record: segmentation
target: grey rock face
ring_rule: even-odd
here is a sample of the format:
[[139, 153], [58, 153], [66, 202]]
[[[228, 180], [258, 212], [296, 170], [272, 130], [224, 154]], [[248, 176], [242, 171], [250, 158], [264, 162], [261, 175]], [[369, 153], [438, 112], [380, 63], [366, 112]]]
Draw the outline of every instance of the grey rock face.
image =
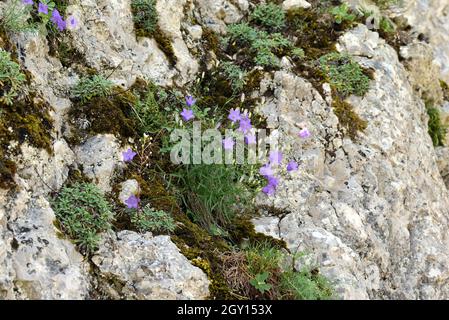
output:
[[[168, 236], [160, 236], [154, 237], [149, 233], [141, 235], [130, 231], [123, 231], [105, 238], [100, 249], [92, 259], [94, 263], [99, 269], [104, 279], [103, 283], [104, 289], [112, 298], [143, 299], [182, 299], [186, 300], [195, 299], [205, 299], [209, 294], [207, 277], [199, 268], [192, 266], [184, 256], [180, 254], [178, 248], [173, 244]], [[119, 287], [111, 284], [115, 282], [121, 283]]]
[[84, 174], [95, 182], [100, 189], [105, 192], [109, 192], [111, 190], [110, 181], [114, 171], [118, 164], [120, 155], [119, 150], [119, 145], [115, 137], [110, 134], [105, 135], [100, 135], [92, 137], [82, 145], [76, 148], [75, 152], [76, 156], [76, 162], [82, 166]]
[[[331, 107], [330, 86], [324, 86], [324, 97], [308, 81], [293, 74], [291, 61], [284, 57], [281, 70], [265, 77], [258, 96], [269, 92], [257, 109], [267, 116], [268, 127], [279, 137], [287, 157], [300, 161], [300, 171], [285, 176], [274, 199], [259, 195], [256, 203], [281, 209], [287, 214], [282, 219], [264, 209], [263, 216], [254, 220], [256, 230], [286, 241], [291, 250], [307, 252], [309, 260], [318, 264], [321, 272], [335, 282], [339, 296], [344, 299], [449, 299], [449, 272], [448, 237], [449, 197], [444, 182], [449, 185], [449, 154], [447, 148], [434, 149], [427, 133], [428, 117], [420, 97], [425, 93], [441, 98], [441, 92], [434, 86], [437, 79], [442, 78], [449, 82], [449, 6], [445, 0], [404, 2], [404, 8], [393, 8], [391, 15], [404, 15], [416, 31], [425, 33], [430, 44], [414, 43], [401, 49], [401, 56], [407, 59], [407, 69], [399, 60], [396, 52], [375, 33], [360, 25], [342, 37], [337, 49], [348, 52], [364, 66], [375, 71], [367, 96], [348, 98], [356, 112], [369, 123], [367, 129], [356, 142], [345, 138]], [[39, 91], [52, 108], [50, 112], [55, 121], [53, 155], [26, 145], [21, 146], [22, 155], [18, 157], [17, 192], [0, 191], [0, 299], [89, 299], [93, 283], [97, 284], [107, 297], [130, 299], [201, 299], [208, 296], [208, 279], [202, 271], [189, 263], [167, 236], [142, 235], [128, 231], [106, 235], [93, 259], [96, 272], [90, 273], [90, 266], [67, 239], [60, 238], [53, 222], [55, 218], [48, 201], [50, 192], [60, 189], [67, 178], [70, 165], [76, 164], [106, 192], [110, 191], [114, 170], [120, 166], [120, 146], [112, 135], [94, 136], [81, 146], [71, 147], [61, 137], [66, 125], [64, 116], [71, 106], [70, 91], [79, 78], [74, 71], [63, 67], [58, 59], [50, 56], [46, 36], [30, 33], [13, 36], [23, 65], [31, 74], [33, 89]], [[77, 18], [79, 25], [71, 34], [74, 46], [84, 55], [89, 66], [105, 74], [112, 72], [111, 78], [116, 84], [131, 85], [137, 77], [148, 78], [163, 86], [187, 84], [197, 77], [201, 39], [206, 27], [223, 34], [227, 24], [238, 22], [250, 9], [248, 0], [158, 0], [159, 28], [170, 38], [177, 61], [173, 67], [154, 39], [136, 37], [130, 7], [130, 0], [79, 0], [68, 7], [67, 12]], [[123, 202], [137, 189], [136, 180], [124, 182], [120, 198]], [[307, 5], [306, 1], [287, 0], [282, 3], [286, 9]], [[298, 131], [305, 126], [312, 132], [312, 139], [298, 140]], [[353, 4], [372, 3], [366, 0], [352, 0]], [[443, 102], [444, 109], [449, 113], [448, 102]]]
[[[339, 130], [338, 121], [330, 107], [328, 98], [323, 100], [308, 82], [287, 72], [280, 71], [275, 74], [272, 85], [275, 89], [274, 99], [260, 108], [269, 118], [269, 126], [277, 129], [281, 140], [280, 145], [288, 146], [288, 158], [300, 159], [300, 171], [287, 177], [274, 199], [260, 196], [259, 203], [274, 206], [289, 212], [278, 224], [278, 236], [287, 241], [291, 249], [309, 252], [320, 265], [323, 273], [334, 279], [341, 297], [345, 299], [385, 298], [426, 299], [441, 299], [449, 296], [449, 288], [445, 283], [449, 276], [449, 260], [447, 239], [449, 210], [448, 193], [435, 162], [435, 153], [427, 131], [425, 105], [415, 95], [407, 77], [407, 72], [398, 59], [396, 52], [383, 41], [373, 36], [365, 26], [360, 26], [342, 38], [338, 49], [352, 53], [362, 65], [376, 71], [369, 92], [363, 97], [350, 97], [350, 101], [357, 113], [368, 122], [368, 128], [356, 142], [343, 138]], [[300, 126], [307, 126], [313, 134], [313, 138], [301, 141], [296, 138]], [[268, 219], [267, 233], [273, 233], [272, 221]], [[256, 224], [260, 230], [265, 231], [259, 219]]]
[[32, 199], [25, 190], [8, 202], [1, 202], [0, 209], [0, 255], [1, 259], [0, 266], [0, 299], [84, 299], [88, 297], [90, 286], [90, 277], [88, 271], [88, 265], [76, 250], [72, 243], [59, 237], [56, 229], [53, 225], [55, 218], [54, 214], [47, 200], [41, 197]]

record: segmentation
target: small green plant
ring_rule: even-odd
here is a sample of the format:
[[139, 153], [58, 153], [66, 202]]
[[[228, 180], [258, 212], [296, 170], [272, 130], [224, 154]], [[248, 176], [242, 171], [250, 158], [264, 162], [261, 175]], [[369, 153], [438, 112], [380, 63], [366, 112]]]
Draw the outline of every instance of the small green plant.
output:
[[81, 250], [87, 253], [92, 253], [97, 249], [100, 238], [100, 233], [110, 230], [112, 226], [113, 216], [110, 205], [101, 192], [95, 185], [88, 183], [77, 183], [70, 187], [63, 188], [56, 199], [52, 203], [53, 208], [62, 230], [68, 236], [79, 246]]
[[296, 259], [300, 257], [300, 255], [288, 257], [286, 253], [281, 249], [274, 247], [267, 243], [261, 243], [249, 246], [246, 250], [247, 271], [251, 277], [250, 284], [260, 292], [264, 297], [272, 299], [302, 299], [311, 300], [332, 298], [334, 294], [332, 287], [328, 280], [324, 277], [320, 275], [318, 271], [310, 267], [304, 267], [299, 271], [294, 268]]
[[280, 6], [270, 2], [270, 3], [258, 5], [251, 14], [250, 17], [251, 20], [264, 27], [271, 30], [279, 30], [285, 26], [285, 11]]
[[37, 24], [30, 22], [31, 15], [30, 14], [33, 7], [28, 5], [23, 5], [22, 0], [12, 0], [9, 4], [5, 9], [2, 17], [0, 17], [0, 27], [10, 32], [21, 32], [32, 31], [36, 30]]
[[379, 25], [380, 30], [381, 30], [386, 33], [394, 33], [396, 30], [396, 28], [392, 21], [389, 18], [385, 17], [381, 17]]
[[18, 64], [12, 60], [9, 52], [0, 49], [0, 88], [3, 93], [0, 97], [0, 102], [10, 105], [14, 104], [13, 103], [13, 98], [15, 98], [23, 87], [26, 81], [25, 75], [21, 72], [19, 64]]
[[137, 210], [131, 213], [131, 223], [141, 232], [156, 232], [161, 233], [168, 232], [172, 232], [175, 230], [176, 226], [175, 222], [171, 215], [164, 211], [152, 209], [150, 206], [146, 206], [141, 210]]
[[233, 24], [229, 25], [227, 30], [228, 36], [231, 41], [237, 41], [239, 45], [250, 45], [254, 42], [259, 38], [259, 31], [256, 29], [250, 26], [246, 23], [236, 23], [238, 24]]
[[166, 123], [166, 119], [160, 108], [157, 97], [160, 92], [158, 88], [153, 84], [150, 83], [147, 90], [144, 95], [137, 100], [133, 107], [134, 115], [138, 121], [139, 125], [139, 130], [142, 134], [147, 133], [155, 134], [159, 132], [163, 128]]
[[287, 271], [282, 274], [280, 282], [280, 289], [283, 293], [283, 299], [308, 300], [324, 300], [331, 299], [334, 295], [332, 287], [329, 280], [315, 271], [311, 271], [306, 268], [298, 272], [296, 271]]
[[174, 176], [179, 180], [180, 192], [180, 197], [187, 208], [193, 220], [208, 230], [218, 229], [227, 225], [236, 215], [235, 205], [239, 203], [245, 205], [248, 200], [248, 193], [246, 189], [240, 181], [241, 175], [237, 168], [233, 166], [214, 164], [211, 165], [201, 164], [199, 165], [190, 165], [182, 167]]
[[156, 0], [132, 0], [131, 5], [132, 10], [134, 18], [134, 22], [137, 30], [143, 30], [143, 33], [147, 35], [153, 35], [157, 29], [158, 15], [156, 9]]
[[265, 273], [257, 274], [254, 278], [250, 280], [250, 284], [256, 288], [259, 292], [263, 294], [268, 291], [271, 290], [272, 286], [271, 284], [267, 284], [266, 282], [267, 278], [268, 280], [269, 274], [268, 272], [263, 272]]
[[245, 82], [246, 72], [242, 70], [239, 66], [236, 65], [231, 62], [225, 62], [221, 65], [221, 69], [225, 77], [231, 84], [231, 86], [234, 92], [240, 92], [243, 88], [245, 84]]
[[293, 58], [297, 58], [301, 59], [305, 57], [305, 53], [303, 49], [302, 48], [298, 48], [296, 47], [292, 49], [291, 54]]
[[356, 18], [356, 16], [350, 12], [350, 8], [349, 8], [348, 4], [344, 3], [339, 6], [333, 7], [330, 11], [330, 12], [334, 17], [335, 21], [337, 24], [341, 24], [345, 22], [353, 22]]
[[232, 43], [237, 46], [248, 47], [253, 57], [253, 62], [257, 65], [267, 67], [279, 67], [279, 60], [278, 56], [299, 53], [298, 48], [295, 48], [291, 42], [280, 33], [276, 33], [270, 34], [265, 31], [258, 30], [244, 23], [230, 25], [228, 28], [228, 33], [227, 44]]
[[322, 70], [327, 77], [327, 80], [336, 91], [344, 97], [354, 94], [362, 97], [369, 89], [370, 78], [365, 74], [363, 69], [347, 54], [333, 52], [319, 58], [319, 62]]
[[447, 132], [447, 126], [443, 125], [440, 114], [440, 110], [428, 102], [426, 105], [427, 112], [429, 116], [428, 129], [429, 135], [431, 136], [433, 143], [434, 147], [441, 146], [445, 146], [445, 139]]
[[105, 97], [111, 94], [113, 89], [114, 84], [109, 80], [100, 75], [93, 75], [95, 76], [81, 78], [73, 90], [72, 94], [75, 98], [80, 99], [82, 103], [86, 102], [90, 100], [95, 97]]

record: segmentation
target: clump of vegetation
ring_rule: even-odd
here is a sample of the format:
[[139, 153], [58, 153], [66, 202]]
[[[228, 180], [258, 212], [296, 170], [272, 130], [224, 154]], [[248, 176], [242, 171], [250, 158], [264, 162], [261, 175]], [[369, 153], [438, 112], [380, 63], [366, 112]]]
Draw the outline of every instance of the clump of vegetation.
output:
[[338, 93], [344, 97], [354, 94], [362, 97], [369, 89], [370, 78], [365, 73], [358, 63], [353, 61], [352, 57], [347, 54], [333, 52], [319, 58], [319, 61], [322, 71], [327, 75], [327, 80], [330, 84]]
[[136, 95], [140, 97], [136, 101], [132, 107], [133, 111], [133, 116], [137, 119], [139, 131], [142, 134], [147, 133], [156, 134], [160, 132], [166, 125], [166, 117], [165, 117], [158, 101], [165, 93], [164, 91], [156, 87], [154, 84], [150, 83], [149, 84], [145, 83], [146, 91], [140, 96], [136, 91]]
[[224, 62], [221, 66], [222, 73], [223, 73], [225, 77], [231, 84], [231, 86], [234, 92], [240, 92], [243, 88], [245, 84], [245, 82], [246, 72], [243, 70], [238, 66], [231, 62]]
[[95, 185], [87, 183], [77, 183], [70, 187], [64, 187], [52, 204], [54, 210], [60, 226], [61, 230], [77, 244], [82, 251], [86, 253], [92, 253], [97, 249], [100, 239], [100, 233], [110, 230], [112, 226], [113, 216], [110, 205], [100, 190]]
[[131, 4], [131, 8], [133, 13], [135, 26], [138, 34], [144, 36], [150, 36], [154, 34], [157, 28], [158, 19], [158, 15], [156, 9], [156, 0], [132, 0]]
[[104, 97], [111, 94], [114, 86], [114, 84], [109, 80], [100, 75], [95, 75], [91, 77], [82, 77], [74, 88], [72, 93], [74, 98], [79, 99], [83, 103], [88, 101], [95, 97]]
[[[250, 54], [253, 58], [253, 62], [257, 65], [265, 67], [277, 67], [279, 64], [279, 60], [278, 56], [289, 54], [295, 47], [289, 40], [279, 33], [270, 34], [265, 31], [254, 28], [245, 23], [241, 23], [237, 24], [233, 24], [228, 27], [228, 37], [226, 40], [231, 46], [236, 48], [245, 47], [249, 48]], [[296, 55], [299, 52], [295, 51]]]
[[27, 5], [23, 5], [22, 0], [12, 0], [9, 4], [4, 10], [3, 15], [0, 20], [0, 27], [11, 32], [19, 32], [32, 31], [36, 30], [37, 24], [30, 22], [31, 15], [30, 14], [32, 10], [32, 6]]
[[26, 81], [26, 77], [21, 71], [19, 64], [18, 64], [12, 60], [9, 52], [0, 49], [0, 88], [3, 93], [0, 97], [0, 102], [10, 105], [14, 104], [13, 103], [13, 98], [15, 98], [21, 90]]
[[217, 231], [222, 227], [226, 227], [235, 216], [236, 212], [235, 206], [239, 203], [244, 204], [248, 201], [248, 193], [240, 182], [241, 175], [235, 166], [230, 166], [214, 164], [210, 165], [201, 164], [199, 165], [191, 165], [185, 166], [178, 171], [175, 176], [178, 180], [180, 187], [180, 196], [189, 213], [194, 221], [208, 230], [213, 231]]
[[436, 147], [445, 145], [445, 140], [448, 128], [443, 123], [441, 117], [440, 110], [434, 106], [430, 103], [426, 103], [427, 112], [429, 116], [428, 129], [429, 134], [432, 138], [433, 144]]
[[276, 4], [270, 2], [265, 4], [259, 4], [250, 15], [250, 19], [256, 23], [270, 30], [274, 30], [275, 31], [280, 29], [285, 26], [285, 12], [282, 7]]
[[449, 86], [445, 81], [441, 80], [440, 81], [440, 86], [443, 92], [443, 96], [444, 100], [449, 101]]
[[131, 213], [131, 222], [136, 228], [140, 232], [154, 232], [159, 233], [172, 232], [175, 230], [176, 226], [175, 222], [171, 215], [161, 210], [156, 210], [150, 207], [151, 206], [147, 206], [140, 210], [136, 210]]
[[334, 297], [334, 291], [331, 284], [326, 278], [319, 274], [319, 271], [309, 266], [305, 266], [300, 270], [296, 270], [295, 265], [298, 257], [292, 256], [283, 249], [273, 246], [265, 242], [256, 244], [252, 244], [242, 251], [236, 251], [230, 252], [223, 256], [223, 267], [226, 280], [231, 289], [242, 294], [248, 299], [276, 299], [319, 300], [330, 299]]
[[387, 17], [381, 17], [379, 25], [380, 30], [388, 34], [394, 33], [396, 30], [396, 28], [393, 22]]
[[356, 19], [356, 15], [352, 14], [349, 7], [347, 3], [344, 3], [339, 6], [336, 6], [331, 9], [330, 12], [334, 17], [335, 21], [337, 24], [341, 24], [345, 22], [352, 22]]

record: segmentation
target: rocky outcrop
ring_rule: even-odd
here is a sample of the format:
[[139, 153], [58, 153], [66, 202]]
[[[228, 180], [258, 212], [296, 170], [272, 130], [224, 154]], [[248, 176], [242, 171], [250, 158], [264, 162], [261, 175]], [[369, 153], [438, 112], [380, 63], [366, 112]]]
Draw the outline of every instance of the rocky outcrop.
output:
[[188, 260], [180, 253], [178, 248], [173, 244], [168, 236], [160, 236], [154, 237], [149, 233], [141, 235], [130, 231], [123, 231], [109, 237], [105, 237], [98, 251], [92, 259], [93, 263], [98, 267], [100, 274], [100, 284], [110, 297], [131, 299], [148, 300], [160, 299], [179, 300], [203, 299], [209, 296], [209, 282], [206, 276], [199, 268], [192, 266]]
[[[262, 197], [258, 200], [265, 205], [271, 205], [288, 213], [279, 221], [268, 220], [269, 224], [277, 223], [277, 236], [287, 241], [290, 249], [310, 252], [319, 263], [323, 272], [335, 280], [343, 299], [389, 298], [414, 299], [446, 299], [449, 294], [449, 287], [445, 284], [449, 276], [449, 257], [447, 251], [447, 240], [449, 209], [448, 193], [435, 162], [435, 152], [427, 131], [425, 107], [410, 85], [407, 71], [399, 61], [396, 52], [375, 34], [362, 25], [340, 38], [339, 49], [350, 52], [364, 66], [375, 71], [369, 92], [362, 98], [351, 96], [350, 100], [359, 115], [369, 123], [366, 132], [355, 141], [342, 137], [337, 119], [331, 110], [328, 99], [323, 99], [308, 81], [284, 71], [276, 72], [270, 86], [275, 88], [274, 97], [260, 109], [270, 117], [269, 125], [279, 131], [282, 145], [291, 145], [289, 157], [301, 161], [301, 171], [286, 181], [274, 199]], [[298, 124], [308, 127], [313, 133], [313, 138], [300, 143], [292, 139], [299, 131]], [[260, 220], [255, 223], [260, 231], [276, 230], [276, 227], [264, 228]]]
[[[340, 297], [344, 299], [449, 299], [449, 242], [448, 238], [449, 198], [449, 153], [447, 148], [434, 149], [427, 128], [428, 117], [422, 97], [429, 97], [449, 109], [437, 81], [441, 78], [449, 82], [448, 4], [444, 0], [428, 1], [406, 1], [404, 7], [391, 9], [387, 14], [404, 17], [417, 33], [423, 33], [428, 43], [416, 40], [397, 52], [374, 32], [361, 25], [342, 36], [336, 49], [348, 52], [363, 66], [374, 72], [369, 91], [364, 97], [351, 96], [348, 100], [369, 127], [354, 140], [346, 137], [332, 109], [332, 98], [329, 85], [316, 89], [310, 81], [295, 74], [289, 58], [283, 58], [281, 70], [266, 73], [254, 97], [262, 97], [256, 111], [266, 116], [268, 126], [286, 149], [286, 157], [300, 162], [300, 170], [285, 177], [274, 197], [258, 196], [262, 216], [253, 220], [257, 231], [285, 241], [291, 251], [306, 252], [308, 260], [317, 264], [321, 272], [334, 282]], [[72, 106], [69, 91], [80, 78], [73, 69], [64, 67], [58, 59], [50, 56], [47, 39], [41, 34], [23, 33], [10, 39], [17, 45], [18, 57], [32, 78], [31, 87], [38, 91], [51, 107], [50, 114], [54, 121], [51, 153], [23, 144], [17, 159], [16, 190], [0, 190], [0, 299], [88, 299], [100, 294], [107, 298], [126, 299], [204, 299], [209, 295], [207, 275], [184, 257], [169, 237], [123, 231], [106, 235], [91, 260], [78, 253], [74, 244], [63, 237], [54, 224], [55, 216], [49, 203], [50, 194], [59, 190], [67, 180], [70, 167], [77, 167], [105, 192], [112, 191], [113, 174], [121, 167], [120, 142], [111, 134], [95, 135], [80, 145], [69, 145], [64, 138], [70, 129], [65, 117]], [[182, 86], [193, 82], [200, 70], [203, 34], [210, 29], [221, 34], [225, 33], [227, 24], [237, 22], [246, 15], [253, 2], [245, 0], [158, 0], [159, 28], [170, 40], [176, 60], [171, 62], [154, 38], [136, 37], [129, 0], [81, 0], [69, 6], [67, 12], [75, 16], [80, 24], [70, 34], [72, 44], [84, 57], [87, 65], [127, 88], [138, 78], [147, 78], [162, 86]], [[123, 202], [139, 189], [137, 180], [128, 180], [122, 186], [119, 199]], [[284, 9], [306, 8], [314, 1], [283, 1]], [[310, 139], [297, 140], [298, 131], [306, 126], [313, 133]], [[354, 4], [370, 1], [349, 1]]]

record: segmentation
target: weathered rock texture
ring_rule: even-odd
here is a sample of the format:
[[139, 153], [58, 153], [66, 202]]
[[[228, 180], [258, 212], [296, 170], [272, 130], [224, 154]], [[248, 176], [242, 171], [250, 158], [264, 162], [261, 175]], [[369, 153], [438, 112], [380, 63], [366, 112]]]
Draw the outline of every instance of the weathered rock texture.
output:
[[[372, 298], [439, 299], [448, 297], [449, 256], [447, 252], [448, 194], [435, 161], [435, 152], [427, 132], [425, 107], [422, 101], [414, 94], [404, 67], [399, 61], [394, 50], [364, 26], [359, 26], [341, 39], [339, 48], [353, 54], [362, 65], [376, 71], [370, 89], [364, 98], [352, 97], [351, 101], [359, 115], [370, 124], [357, 143], [341, 136], [337, 119], [328, 104], [307, 81], [283, 71], [275, 73], [272, 86], [276, 88], [274, 98], [261, 108], [271, 118], [270, 125], [280, 131], [281, 145], [289, 144], [300, 129], [294, 124], [302, 123], [312, 130], [314, 138], [292, 145], [290, 157], [301, 160], [301, 169], [294, 178], [286, 181], [274, 200], [261, 196], [260, 201], [290, 212], [278, 222], [277, 235], [287, 241], [291, 249], [311, 252], [319, 262], [324, 273], [337, 280], [342, 298]], [[263, 230], [258, 222], [258, 230]]]
[[[310, 260], [318, 263], [321, 271], [335, 282], [339, 295], [345, 299], [449, 299], [449, 241], [448, 236], [449, 196], [441, 174], [448, 178], [448, 152], [444, 148], [438, 150], [438, 159], [427, 131], [427, 117], [421, 95], [439, 77], [449, 81], [449, 5], [446, 0], [426, 1], [406, 1], [404, 8], [394, 10], [393, 15], [404, 15], [416, 31], [428, 35], [430, 45], [414, 44], [402, 50], [404, 55], [411, 58], [407, 70], [398, 58], [398, 53], [374, 32], [361, 25], [343, 36], [338, 48], [349, 52], [364, 66], [375, 71], [367, 96], [349, 98], [357, 114], [368, 121], [368, 128], [356, 142], [344, 137], [337, 118], [332, 111], [330, 96], [321, 96], [311, 83], [288, 70], [288, 59], [283, 60], [285, 68], [266, 76], [261, 86], [261, 93], [267, 93], [266, 100], [257, 108], [267, 116], [269, 128], [275, 129], [290, 158], [300, 160], [300, 170], [285, 179], [274, 199], [259, 195], [257, 202], [283, 210], [287, 214], [281, 220], [266, 209], [263, 217], [254, 221], [257, 230], [285, 240], [291, 249], [310, 252]], [[183, 257], [168, 237], [154, 237], [126, 231], [111, 235], [105, 239], [93, 260], [98, 270], [92, 275], [88, 264], [70, 242], [60, 237], [53, 225], [54, 215], [48, 202], [50, 192], [59, 189], [66, 180], [71, 166], [78, 166], [105, 191], [109, 191], [114, 169], [118, 167], [120, 149], [111, 135], [96, 136], [72, 150], [63, 139], [66, 126], [64, 117], [71, 106], [69, 91], [79, 78], [73, 70], [64, 68], [59, 60], [49, 56], [46, 38], [38, 34], [24, 34], [13, 38], [24, 66], [33, 78], [32, 85], [52, 107], [51, 114], [55, 121], [53, 154], [24, 145], [18, 159], [17, 190], [0, 190], [0, 298], [17, 299], [88, 299], [93, 283], [100, 286], [109, 297], [135, 299], [184, 299], [205, 298], [208, 294], [206, 275]], [[67, 12], [75, 15], [80, 24], [71, 34], [74, 46], [84, 55], [89, 66], [111, 77], [117, 84], [131, 85], [137, 77], [149, 78], [161, 85], [184, 85], [196, 78], [200, 62], [197, 53], [202, 51], [200, 38], [206, 27], [223, 34], [227, 23], [238, 22], [251, 5], [247, 0], [159, 0], [160, 29], [170, 36], [177, 61], [173, 66], [153, 39], [135, 37], [129, 0], [81, 0], [72, 2]], [[298, 142], [297, 133], [305, 125], [313, 132], [312, 138]], [[284, 6], [307, 6], [307, 1], [285, 1]], [[433, 63], [433, 52], [437, 68], [418, 68]], [[420, 71], [432, 77], [419, 80]], [[437, 88], [430, 94], [439, 95]]]
[[[99, 268], [103, 281], [104, 291], [115, 298], [140, 299], [145, 300], [164, 299], [177, 300], [204, 299], [209, 295], [209, 282], [205, 274], [198, 268], [191, 265], [187, 258], [180, 254], [178, 248], [173, 244], [168, 236], [160, 236], [154, 237], [149, 233], [141, 235], [130, 231], [123, 231], [115, 235], [104, 238], [99, 250], [92, 259], [95, 265]], [[118, 286], [110, 285], [117, 283], [121, 284]]]

